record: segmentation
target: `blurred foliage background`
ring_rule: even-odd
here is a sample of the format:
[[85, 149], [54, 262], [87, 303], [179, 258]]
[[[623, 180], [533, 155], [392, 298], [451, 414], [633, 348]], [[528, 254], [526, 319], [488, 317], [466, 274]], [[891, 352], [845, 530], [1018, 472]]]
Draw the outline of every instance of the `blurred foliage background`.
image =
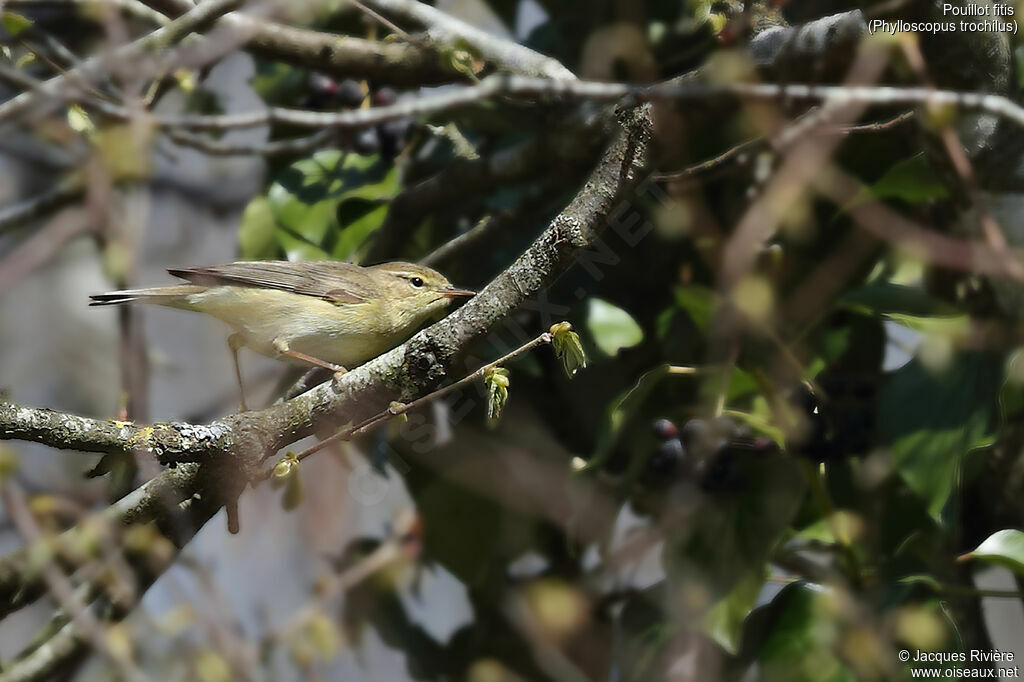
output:
[[[863, 106], [785, 139], [809, 114], [806, 102], [655, 102], [656, 160], [652, 175], [610, 219], [601, 244], [544, 294], [475, 345], [453, 377], [472, 370], [566, 319], [580, 333], [588, 366], [568, 375], [548, 348], [509, 365], [507, 405], [490, 419], [484, 386], [467, 389], [290, 470], [284, 490], [262, 486], [243, 497], [241, 536], [227, 537], [218, 516], [155, 584], [133, 615], [103, 635], [156, 679], [737, 680], [823, 681], [908, 679], [915, 666], [983, 670], [1012, 664], [971, 661], [905, 664], [900, 650], [946, 653], [1000, 650], [1022, 654], [1024, 365], [1020, 348], [1020, 132], [1008, 122], [952, 109]], [[154, 282], [160, 267], [252, 259], [428, 262], [460, 285], [479, 289], [514, 260], [575, 195], [609, 139], [605, 106], [563, 97], [499, 98], [322, 138], [305, 150], [227, 158], [211, 150], [219, 143], [266, 145], [308, 134], [283, 124], [189, 140], [74, 105], [38, 120], [4, 124], [2, 198], [9, 206], [68, 182], [74, 191], [30, 220], [0, 224], [3, 383], [14, 399], [107, 417], [207, 421], [232, 409], [231, 376], [214, 324], [159, 311], [81, 320], [87, 292]], [[438, 4], [446, 11], [555, 58], [583, 79], [648, 83], [684, 76], [704, 83], [789, 82], [921, 85], [1017, 97], [1019, 45], [1012, 31], [868, 35], [870, 19], [942, 20], [936, 3], [667, 1], [465, 0]], [[155, 112], [218, 113], [277, 106], [329, 111], [388, 106], [434, 90], [331, 75], [255, 52], [144, 84]], [[153, 474], [153, 462], [120, 463], [106, 476], [81, 484], [82, 460], [6, 444], [0, 452], [44, 531], [64, 530]], [[16, 3], [4, 13], [3, 69], [44, 77], [68, 56], [91, 54], [143, 22], [56, 3]], [[327, 3], [277, 7], [289, 23], [376, 40], [413, 41], [348, 4]], [[91, 373], [30, 355], [35, 337], [63, 337], [100, 367]], [[14, 659], [53, 604], [0, 625], [0, 655]], [[269, 403], [298, 377], [275, 364], [244, 358]], [[61, 679], [103, 679], [122, 673], [97, 656], [66, 668]], [[136, 534], [145, 551], [167, 551], [159, 537]], [[493, 70], [468, 49], [473, 79]], [[21, 546], [7, 510], [4, 547]]]

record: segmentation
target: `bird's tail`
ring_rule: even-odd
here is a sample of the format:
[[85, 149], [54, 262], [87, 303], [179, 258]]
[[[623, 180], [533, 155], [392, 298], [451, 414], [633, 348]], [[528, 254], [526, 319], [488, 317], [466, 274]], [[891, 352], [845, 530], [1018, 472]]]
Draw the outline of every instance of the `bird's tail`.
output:
[[184, 303], [187, 296], [205, 291], [206, 287], [194, 285], [178, 285], [172, 286], [133, 290], [116, 291], [90, 296], [90, 306], [96, 306], [115, 305], [133, 303], [145, 303], [169, 306], [178, 306]]

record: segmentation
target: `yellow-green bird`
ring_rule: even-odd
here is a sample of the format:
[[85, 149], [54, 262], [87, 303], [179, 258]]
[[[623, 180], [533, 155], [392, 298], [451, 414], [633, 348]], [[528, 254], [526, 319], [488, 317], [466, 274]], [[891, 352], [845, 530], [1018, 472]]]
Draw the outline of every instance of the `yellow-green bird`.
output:
[[367, 267], [337, 262], [250, 261], [216, 266], [168, 270], [172, 275], [186, 280], [189, 284], [113, 292], [91, 296], [90, 306], [147, 303], [207, 313], [225, 322], [235, 330], [228, 340], [241, 391], [237, 352], [242, 346], [272, 358], [291, 359], [341, 372], [361, 364], [402, 343], [427, 321], [439, 317], [455, 298], [474, 296], [474, 292], [454, 287], [444, 276], [429, 267], [396, 261]]

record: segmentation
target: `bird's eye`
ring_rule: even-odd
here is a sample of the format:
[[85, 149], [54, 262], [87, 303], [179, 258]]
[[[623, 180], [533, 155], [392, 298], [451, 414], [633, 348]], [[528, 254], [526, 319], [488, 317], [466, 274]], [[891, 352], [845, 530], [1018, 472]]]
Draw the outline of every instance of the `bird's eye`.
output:
[[418, 288], [423, 286], [424, 283], [422, 279], [418, 277], [413, 277], [409, 280], [412, 285], [413, 286]]

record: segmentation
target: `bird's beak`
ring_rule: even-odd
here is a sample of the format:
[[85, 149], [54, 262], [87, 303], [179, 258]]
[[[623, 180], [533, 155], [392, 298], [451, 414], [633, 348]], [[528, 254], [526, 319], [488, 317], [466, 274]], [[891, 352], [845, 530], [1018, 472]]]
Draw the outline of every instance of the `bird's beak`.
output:
[[476, 292], [465, 290], [453, 288], [449, 288], [441, 291], [443, 296], [448, 298], [469, 297], [474, 297]]

